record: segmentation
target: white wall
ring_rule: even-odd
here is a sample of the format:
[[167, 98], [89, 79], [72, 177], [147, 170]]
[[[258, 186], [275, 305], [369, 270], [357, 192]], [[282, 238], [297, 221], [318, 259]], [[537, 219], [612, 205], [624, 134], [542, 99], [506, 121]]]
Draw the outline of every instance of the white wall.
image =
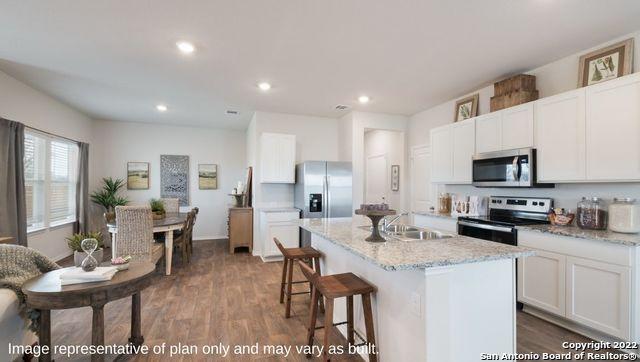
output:
[[[189, 192], [191, 206], [200, 208], [197, 222], [194, 228], [194, 239], [226, 238], [228, 207], [232, 202], [229, 194], [239, 181], [246, 182], [246, 134], [242, 131], [221, 130], [209, 128], [182, 127], [136, 123], [107, 121], [95, 121], [95, 147], [97, 176], [101, 178], [109, 176], [126, 179], [127, 161], [150, 162], [150, 188], [146, 190], [127, 190], [125, 193], [133, 203], [147, 203], [152, 198], [160, 198], [160, 154], [189, 155]], [[218, 190], [198, 190], [197, 164], [218, 164]]]
[[[392, 209], [402, 210], [403, 206], [402, 194], [401, 192], [402, 188], [396, 191], [391, 191], [391, 165], [399, 165], [401, 171], [405, 169], [404, 138], [404, 132], [381, 130], [370, 130], [365, 132], [364, 145], [364, 153], [365, 159], [374, 156], [385, 155], [388, 167], [385, 174], [376, 176], [376, 178], [382, 178], [386, 186], [386, 201]], [[373, 202], [380, 202], [380, 200], [366, 200]], [[365, 160], [365, 175], [367, 165]]]
[[[51, 97], [34, 89], [0, 71], [0, 117], [20, 122], [28, 126], [61, 136], [92, 144], [92, 120], [88, 117]], [[74, 230], [70, 224], [28, 234], [28, 245], [42, 252], [53, 259], [58, 260], [72, 253], [66, 245], [65, 237], [70, 236]], [[95, 185], [95, 169], [90, 167], [90, 174], [91, 184]], [[90, 145], [90, 165], [93, 165], [93, 145]]]
[[[485, 195], [544, 196], [553, 197], [556, 202], [556, 206], [575, 209], [577, 203], [582, 196], [598, 196], [610, 199], [616, 196], [635, 197], [640, 199], [640, 187], [636, 184], [608, 184], [570, 184], [556, 185], [556, 189], [483, 189], [470, 186], [455, 185], [438, 186], [439, 192], [450, 192], [468, 195]], [[584, 54], [616, 42], [633, 37], [635, 42], [634, 57], [634, 71], [640, 70], [640, 31], [610, 41], [567, 57], [558, 60], [524, 73], [535, 75], [540, 97], [546, 97], [576, 88], [578, 81], [578, 71], [579, 57]], [[454, 122], [455, 100], [465, 97], [468, 93], [463, 95], [411, 116], [408, 127], [408, 138], [407, 153], [413, 146], [429, 144], [429, 129]], [[494, 95], [492, 84], [470, 93], [480, 93], [479, 114], [485, 114], [490, 112], [489, 105], [490, 97]]]

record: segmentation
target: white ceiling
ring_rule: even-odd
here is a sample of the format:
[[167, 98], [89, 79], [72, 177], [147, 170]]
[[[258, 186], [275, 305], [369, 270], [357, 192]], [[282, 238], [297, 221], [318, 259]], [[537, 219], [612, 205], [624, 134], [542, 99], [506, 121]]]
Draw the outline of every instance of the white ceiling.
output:
[[[640, 25], [640, 1], [634, 0], [299, 0], [94, 0], [0, 0], [0, 69], [96, 118], [126, 121], [153, 122], [244, 129], [255, 110], [337, 117], [346, 112], [333, 110], [336, 104], [348, 104], [359, 110], [410, 115], [465, 93], [508, 74], [533, 68], [638, 29]], [[190, 57], [177, 53], [175, 42], [182, 39], [194, 42], [198, 51]], [[262, 93], [255, 87], [258, 81], [268, 81], [274, 85], [270, 92]], [[356, 104], [360, 94], [368, 94], [373, 100], [365, 106]], [[157, 103], [166, 103], [170, 111], [160, 114], [154, 109]], [[225, 109], [240, 110], [240, 116], [225, 116]]]

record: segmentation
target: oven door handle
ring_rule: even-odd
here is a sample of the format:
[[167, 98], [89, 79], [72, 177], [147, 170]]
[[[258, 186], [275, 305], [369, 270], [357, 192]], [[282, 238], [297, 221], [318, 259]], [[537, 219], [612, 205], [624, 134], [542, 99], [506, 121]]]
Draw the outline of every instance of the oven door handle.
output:
[[488, 230], [497, 231], [508, 232], [512, 232], [513, 229], [509, 227], [505, 227], [492, 225], [476, 223], [467, 222], [463, 221], [458, 221], [459, 226], [460, 225], [479, 228]]

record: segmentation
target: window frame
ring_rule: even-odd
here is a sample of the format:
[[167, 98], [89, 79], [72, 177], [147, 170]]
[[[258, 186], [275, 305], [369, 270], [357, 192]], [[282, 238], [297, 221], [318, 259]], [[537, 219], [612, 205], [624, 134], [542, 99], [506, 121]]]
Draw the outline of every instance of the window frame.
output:
[[[51, 189], [53, 175], [51, 170], [52, 164], [52, 154], [51, 145], [52, 141], [75, 145], [78, 149], [78, 159], [79, 157], [79, 146], [77, 142], [61, 137], [49, 134], [33, 129], [27, 129], [24, 134], [30, 134], [45, 141], [44, 144], [45, 151], [44, 152], [44, 179], [43, 186], [44, 190], [43, 201], [44, 209], [42, 227], [27, 229], [27, 235], [41, 233], [45, 231], [54, 230], [77, 222], [77, 210], [73, 214], [72, 218], [51, 223], [51, 198], [52, 194]], [[75, 168], [76, 173], [78, 173], [79, 165], [78, 163]], [[76, 180], [75, 185], [78, 181], [78, 175], [75, 175]], [[77, 193], [74, 198], [77, 199]]]

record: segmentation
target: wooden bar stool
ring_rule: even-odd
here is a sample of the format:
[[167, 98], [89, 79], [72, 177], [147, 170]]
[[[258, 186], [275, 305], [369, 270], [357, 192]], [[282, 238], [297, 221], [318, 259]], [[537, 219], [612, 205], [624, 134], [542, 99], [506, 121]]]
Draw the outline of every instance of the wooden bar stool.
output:
[[[278, 239], [274, 237], [274, 241], [280, 251], [284, 257], [284, 263], [283, 267], [280, 291], [280, 303], [283, 303], [286, 294], [285, 313], [285, 317], [290, 318], [291, 302], [292, 295], [308, 294], [312, 294], [313, 286], [308, 280], [298, 281], [293, 281], [293, 265], [296, 260], [301, 261], [314, 266], [315, 271], [319, 276], [321, 272], [319, 260], [322, 255], [319, 251], [311, 247], [293, 248], [285, 248]], [[309, 283], [309, 291], [297, 292], [292, 292], [292, 284]], [[324, 303], [320, 301], [322, 310], [324, 310]]]
[[[375, 339], [370, 294], [376, 291], [375, 287], [352, 273], [346, 273], [322, 276], [304, 263], [299, 262], [300, 268], [312, 285], [312, 298], [310, 306], [311, 311], [307, 337], [309, 348], [313, 345], [315, 330], [325, 328], [323, 347], [323, 361], [329, 361], [329, 339], [333, 326], [347, 324], [347, 338], [350, 345], [360, 346], [369, 344], [369, 362], [377, 362], [377, 352], [375, 348]], [[366, 333], [366, 340], [354, 329], [353, 295], [361, 295], [362, 300]], [[334, 298], [347, 297], [347, 322], [333, 323]], [[316, 323], [318, 308], [318, 298], [326, 298], [324, 326], [316, 327]], [[356, 334], [362, 343], [354, 345]]]

